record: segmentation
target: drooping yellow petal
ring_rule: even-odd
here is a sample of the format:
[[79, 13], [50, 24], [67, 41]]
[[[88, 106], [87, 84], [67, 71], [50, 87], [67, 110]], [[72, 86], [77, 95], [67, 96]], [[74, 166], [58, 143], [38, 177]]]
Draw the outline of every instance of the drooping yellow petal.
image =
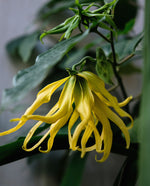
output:
[[133, 98], [134, 97], [130, 96], [123, 101], [119, 103], [119, 107], [123, 107], [127, 105]]
[[[101, 99], [106, 100], [104, 101], [108, 103], [106, 104], [111, 104], [113, 106], [119, 103], [117, 101], [116, 103], [116, 98], [109, 93], [107, 89], [106, 89], [103, 81], [96, 75], [90, 72], [86, 71], [79, 73], [78, 75], [86, 79], [91, 90], [96, 93], [101, 94]], [[103, 95], [103, 99], [102, 97]]]
[[32, 151], [38, 147], [39, 147], [39, 144], [40, 146], [42, 142], [47, 138], [50, 133], [50, 128], [46, 133], [35, 145], [30, 148], [27, 148], [28, 142], [29, 140], [27, 135], [26, 137], [23, 144], [22, 148], [26, 151]]
[[53, 145], [54, 141], [54, 139], [59, 130], [66, 124], [72, 112], [72, 108], [69, 113], [68, 113], [63, 117], [57, 121], [53, 124], [51, 125], [50, 130], [50, 137], [47, 143], [47, 149], [45, 150], [41, 150], [41, 146], [39, 149], [40, 152], [45, 153], [49, 152], [51, 149]]
[[[33, 146], [29, 148], [27, 148], [27, 146], [31, 138], [36, 130], [42, 123], [41, 121], [37, 122], [37, 124], [33, 127], [31, 129], [26, 137], [24, 141], [23, 148], [23, 149], [27, 151], [31, 151], [37, 148], [38, 146], [39, 147], [39, 148], [39, 151], [45, 153], [50, 151], [53, 145], [53, 142], [56, 135], [60, 129], [61, 128], [65, 125], [72, 111], [72, 109], [66, 116], [62, 117], [62, 118], [51, 125], [50, 128], [42, 138]], [[47, 143], [47, 149], [45, 150], [41, 150], [41, 146], [40, 148], [41, 143], [50, 135], [49, 139]]]
[[103, 112], [105, 113], [106, 117], [119, 127], [120, 129], [123, 133], [125, 137], [126, 143], [126, 147], [129, 148], [130, 142], [130, 138], [129, 134], [128, 129], [125, 124], [120, 117], [109, 108], [107, 106], [105, 103], [101, 102], [100, 98], [99, 100], [98, 98], [95, 94], [94, 96], [95, 100], [97, 106], [98, 104], [100, 108], [103, 108]]
[[[99, 93], [96, 93], [96, 94], [100, 99], [100, 100], [106, 104], [106, 105], [111, 107], [114, 105]], [[127, 105], [132, 99], [132, 96], [131, 96], [127, 98], [123, 101], [119, 103], [118, 104], [119, 107], [123, 107]]]
[[50, 84], [45, 87], [40, 91], [39, 92], [37, 95], [37, 97], [33, 104], [28, 108], [24, 114], [25, 115], [29, 115], [33, 114], [35, 110], [41, 106], [41, 105], [50, 101], [52, 95], [58, 87], [59, 87], [69, 79], [71, 77], [68, 77], [64, 78], [60, 80]]
[[[44, 123], [41, 121], [38, 122], [31, 128], [26, 137], [24, 141], [24, 148], [28, 149], [26, 147], [27, 144], [30, 140], [34, 134], [35, 132], [38, 128], [39, 127]], [[49, 116], [58, 109], [58, 103], [56, 103], [56, 104], [47, 114], [47, 116]]]
[[106, 112], [107, 110], [106, 114], [109, 119], [120, 128], [120, 129], [124, 135], [126, 142], [126, 148], [129, 148], [130, 142], [130, 137], [128, 129], [121, 118], [120, 118], [113, 112], [108, 108], [106, 106], [104, 109]]
[[131, 121], [131, 122], [130, 126], [127, 126], [128, 129], [131, 129], [133, 126], [133, 120], [132, 116], [125, 111], [119, 107], [115, 106], [114, 108], [117, 113], [122, 117], [128, 117]]
[[69, 144], [72, 149], [72, 139], [71, 130], [73, 126], [79, 117], [79, 114], [75, 109], [69, 121], [68, 128], [68, 132]]
[[[85, 153], [90, 150], [90, 151], [96, 149], [96, 151], [100, 153], [101, 151], [102, 153], [101, 147], [102, 149], [102, 139], [96, 127], [96, 122], [95, 124], [92, 118], [91, 119], [88, 123], [88, 125], [87, 125], [81, 140], [81, 150], [82, 152], [81, 157], [84, 157]], [[92, 134], [93, 132], [95, 139], [95, 145], [89, 146], [91, 147], [86, 147], [86, 145], [88, 141]]]
[[[112, 96], [107, 90], [106, 88], [105, 90], [104, 84], [100, 78], [94, 74], [90, 72], [85, 71], [79, 74], [79, 75], [83, 77], [87, 80], [90, 87], [92, 91], [96, 93], [99, 97], [101, 100], [103, 95], [103, 98], [104, 96], [103, 101], [105, 98], [105, 103], [106, 101], [108, 105], [109, 103], [116, 111], [121, 117], [126, 117], [130, 118], [131, 122], [131, 125], [127, 128], [129, 129], [133, 127], [133, 118], [126, 112], [119, 107], [126, 105], [129, 101], [130, 101], [132, 97], [127, 98], [124, 102], [119, 105], [116, 97]], [[101, 97], [100, 95], [101, 93]], [[107, 102], [106, 100], [107, 98]]]
[[87, 84], [86, 80], [82, 79], [80, 79], [78, 84], [77, 82], [75, 88], [74, 92], [75, 110], [79, 113], [81, 121], [76, 128], [73, 135], [72, 140], [71, 148], [74, 150], [78, 149], [77, 148], [77, 142], [82, 131], [85, 129], [86, 125], [87, 125], [92, 113], [91, 113], [94, 101], [94, 99], [92, 93]]
[[[89, 125], [87, 125], [81, 140], [81, 152], [82, 150], [81, 157], [83, 158], [86, 152], [86, 145], [89, 138], [90, 138], [93, 131], [92, 127]], [[89, 120], [88, 124], [90, 122]]]
[[[35, 110], [41, 106], [42, 104], [47, 102], [50, 101], [51, 96], [57, 88], [61, 86], [65, 81], [67, 81], [68, 78], [70, 78], [70, 77], [66, 77], [66, 78], [60, 80], [48, 85], [40, 91], [37, 95], [37, 97], [33, 104], [28, 108], [24, 114], [25, 115], [29, 115], [33, 114]], [[6, 131], [0, 133], [0, 136], [6, 135], [12, 133], [16, 131], [20, 128], [26, 123], [27, 119], [28, 118], [23, 117], [17, 125], [17, 126], [14, 127]], [[18, 118], [17, 120], [13, 119], [12, 121], [16, 121], [19, 120]]]
[[73, 76], [72, 76], [65, 85], [65, 87], [64, 87], [62, 92], [60, 96], [60, 98], [58, 102], [59, 106], [59, 109], [51, 116], [47, 116], [33, 115], [29, 115], [23, 116], [27, 119], [30, 120], [30, 119], [34, 120], [38, 120], [48, 123], [53, 123], [55, 122], [65, 115], [72, 107], [72, 101], [73, 103], [72, 99], [74, 88], [76, 80], [77, 79]]
[[[17, 126], [14, 127], [6, 131], [0, 133], [0, 137], [1, 136], [7, 135], [16, 131], [24, 125], [26, 121], [25, 119], [24, 119], [20, 121]], [[18, 117], [16, 121], [20, 120], [19, 119]]]
[[94, 112], [97, 117], [101, 123], [102, 125], [102, 131], [103, 135], [102, 135], [104, 143], [104, 150], [103, 157], [99, 160], [98, 161], [96, 156], [96, 161], [101, 162], [105, 161], [108, 157], [110, 153], [112, 145], [112, 140], [113, 136], [112, 131], [110, 125], [110, 123], [105, 114], [103, 110], [104, 109], [100, 107], [99, 104], [97, 104], [96, 100], [95, 103]]

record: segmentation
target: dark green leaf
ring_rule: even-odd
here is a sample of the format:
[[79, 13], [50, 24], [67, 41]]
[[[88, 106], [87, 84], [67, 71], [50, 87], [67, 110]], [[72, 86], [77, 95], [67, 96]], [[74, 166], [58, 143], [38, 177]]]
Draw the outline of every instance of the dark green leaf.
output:
[[150, 167], [150, 157], [149, 159], [150, 151], [150, 143], [149, 145], [150, 137], [150, 92], [150, 87], [149, 83], [150, 79], [150, 33], [150, 11], [149, 9], [150, 5], [150, 1], [148, 0], [146, 0], [145, 3], [145, 11], [144, 9], [145, 15], [145, 24], [144, 29], [145, 33], [144, 44], [144, 50], [143, 48], [144, 58], [143, 77], [143, 83], [142, 100], [141, 105], [140, 120], [141, 130], [139, 131], [141, 134], [141, 139], [139, 165], [139, 181], [138, 185], [141, 186], [146, 186], [150, 185], [150, 177], [149, 173]]
[[114, 20], [117, 26], [120, 30], [124, 30], [126, 24], [131, 20], [135, 19], [137, 14], [138, 6], [137, 0], [131, 0], [133, 1], [125, 0], [119, 0], [117, 4], [116, 5], [114, 13]]
[[3, 93], [2, 102], [2, 107], [3, 109], [8, 108], [14, 103], [18, 102], [20, 100], [31, 90], [38, 85], [45, 79], [51, 68], [59, 62], [64, 56], [70, 50], [74, 47], [76, 43], [80, 41], [88, 35], [89, 31], [90, 30], [86, 30], [86, 32], [84, 32], [84, 34], [73, 37], [67, 40], [65, 40], [55, 45], [54, 47], [43, 53], [38, 56], [34, 65], [24, 70], [19, 71], [17, 75], [14, 77], [13, 81], [14, 87], [10, 89], [6, 89]]
[[141, 129], [140, 118], [136, 118], [134, 121], [134, 125], [129, 131], [130, 135], [131, 143], [140, 143], [141, 141], [141, 135], [140, 131]]
[[[35, 151], [28, 152], [23, 150], [22, 147], [25, 138], [21, 137], [16, 141], [6, 145], [0, 146], [0, 165], [3, 165], [20, 159], [31, 156], [32, 155], [39, 153], [38, 149], [33, 150]], [[63, 135], [64, 136], [57, 136], [55, 139], [55, 143], [53, 145], [52, 150], [67, 149], [69, 148], [68, 139], [68, 137]], [[40, 140], [42, 136], [33, 136], [29, 143], [29, 146], [32, 146]], [[47, 139], [41, 144], [42, 148], [47, 146]]]
[[85, 156], [82, 160], [80, 156], [81, 153], [79, 152], [74, 152], [71, 156], [69, 161], [65, 172], [64, 175], [61, 185], [62, 186], [70, 186], [68, 185], [75, 186], [79, 186], [81, 185], [81, 181], [85, 165], [86, 159], [86, 158]]
[[[142, 41], [143, 37], [143, 35], [141, 34], [139, 35], [138, 35], [135, 37], [131, 39], [126, 39], [118, 41], [120, 42], [115, 43], [115, 50], [119, 57], [119, 61], [120, 60], [131, 54], [136, 52], [136, 48], [141, 41]], [[103, 46], [103, 51], [104, 49], [105, 53], [109, 55], [111, 53], [111, 49], [110, 45], [106, 44], [108, 45]]]
[[18, 56], [18, 49], [23, 40], [26, 38], [26, 35], [19, 37], [15, 39], [14, 39], [7, 43], [6, 48], [7, 52], [11, 55], [14, 56]]
[[[3, 165], [20, 159], [31, 156], [35, 154], [39, 153], [38, 148], [33, 151], [29, 152], [24, 151], [22, 148], [22, 147], [25, 137], [20, 137], [19, 139], [14, 142], [1, 146], [0, 147], [0, 165]], [[66, 126], [59, 132], [61, 133], [56, 135], [55, 140], [53, 145], [52, 150], [69, 149], [69, 148], [67, 128]], [[123, 145], [113, 144], [112, 148], [112, 152], [124, 155], [128, 155], [128, 151]], [[35, 144], [40, 140], [42, 136], [33, 136], [28, 144], [29, 147], [33, 146]], [[47, 143], [48, 137], [42, 144], [41, 146], [43, 150], [44, 149], [47, 148]], [[92, 144], [93, 144], [93, 139], [92, 137], [89, 141], [89, 145]]]
[[120, 34], [127, 34], [130, 30], [131, 32], [131, 30], [133, 27], [135, 23], [135, 19], [131, 19], [130, 21], [126, 23], [124, 29], [118, 32]]
[[29, 59], [32, 53], [33, 48], [34, 48], [37, 43], [39, 34], [39, 32], [34, 32], [34, 33], [27, 35], [22, 41], [21, 43], [20, 41], [19, 50], [19, 54], [23, 61], [23, 62], [27, 62]]

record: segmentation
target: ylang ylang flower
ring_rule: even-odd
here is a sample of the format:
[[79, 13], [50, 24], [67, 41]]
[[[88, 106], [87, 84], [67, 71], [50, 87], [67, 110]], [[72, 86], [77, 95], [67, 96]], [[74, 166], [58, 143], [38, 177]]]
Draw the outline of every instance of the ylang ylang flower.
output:
[[[16, 127], [4, 132], [0, 133], [0, 136], [12, 133], [20, 128], [29, 120], [36, 120], [37, 122], [30, 130], [25, 139], [23, 145], [23, 149], [27, 151], [31, 151], [38, 147], [40, 152], [49, 152], [52, 148], [54, 141], [55, 137], [60, 129], [65, 125], [68, 125], [68, 138], [70, 149], [75, 150], [81, 151], [81, 157], [85, 157], [84, 156], [86, 152], [95, 150], [103, 155], [101, 159], [96, 161], [102, 162], [106, 160], [110, 153], [112, 145], [113, 135], [111, 127], [110, 122], [114, 123], [122, 132], [124, 136], [126, 143], [126, 148], [129, 148], [130, 142], [130, 138], [129, 134], [128, 129], [132, 127], [133, 123], [132, 117], [125, 111], [121, 107], [125, 106], [133, 97], [129, 97], [124, 101], [119, 104], [117, 98], [113, 96], [106, 90], [104, 82], [96, 75], [88, 71], [84, 71], [73, 75], [71, 75], [65, 78], [55, 82], [48, 85], [39, 92], [36, 99], [30, 107], [26, 111], [22, 117], [11, 120], [14, 121], [19, 121]], [[39, 115], [34, 115], [34, 113], [42, 104], [47, 103], [51, 100], [52, 95], [63, 83], [64, 85], [58, 101], [52, 108], [45, 116]], [[44, 122], [49, 123], [49, 128], [40, 140], [33, 146], [29, 148], [27, 147], [28, 143], [36, 131], [43, 123]], [[121, 117], [128, 117], [131, 121], [131, 125], [127, 127]], [[48, 138], [47, 145], [47, 149], [43, 150], [40, 146], [43, 141]], [[94, 142], [89, 144], [88, 142], [92, 138]]]

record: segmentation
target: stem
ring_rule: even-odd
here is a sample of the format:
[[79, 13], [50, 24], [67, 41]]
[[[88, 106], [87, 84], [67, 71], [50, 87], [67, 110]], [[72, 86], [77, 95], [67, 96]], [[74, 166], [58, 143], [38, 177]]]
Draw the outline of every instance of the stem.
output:
[[[114, 73], [119, 85], [120, 85], [121, 90], [123, 95], [123, 98], [126, 99], [128, 97], [124, 86], [123, 83], [122, 79], [121, 78], [116, 69], [116, 67], [118, 64], [117, 63], [115, 51], [114, 44], [113, 32], [112, 31], [110, 32], [111, 38], [110, 42], [112, 51], [113, 59], [113, 65], [112, 63]], [[129, 110], [128, 105], [126, 106], [127, 112]]]
[[78, 62], [80, 63], [78, 63], [74, 65], [73, 64], [72, 70], [76, 71], [77, 69], [76, 70], [77, 66], [81, 66], [82, 69], [83, 66], [81, 65], [84, 65], [87, 61], [88, 60], [91, 62], [96, 62], [96, 59], [95, 59], [90, 56], [86, 56], [82, 59], [80, 59], [82, 60]]
[[119, 85], [118, 84], [108, 89], [109, 93], [110, 92], [116, 89]]
[[105, 36], [100, 32], [97, 30], [94, 32], [96, 33], [105, 40], [110, 43], [111, 41]]
[[123, 64], [128, 60], [132, 58], [135, 54], [133, 53], [129, 55], [120, 61], [117, 65], [119, 66]]

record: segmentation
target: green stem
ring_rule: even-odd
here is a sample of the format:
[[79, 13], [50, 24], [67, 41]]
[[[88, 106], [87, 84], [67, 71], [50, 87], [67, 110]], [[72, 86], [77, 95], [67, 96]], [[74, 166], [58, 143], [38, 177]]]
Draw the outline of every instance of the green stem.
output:
[[118, 66], [116, 58], [115, 50], [114, 45], [113, 32], [111, 31], [110, 35], [111, 33], [111, 43], [110, 41], [112, 51], [113, 59], [113, 63], [112, 64], [114, 73], [119, 85], [120, 85], [121, 90], [123, 95], [123, 98], [126, 99], [128, 97], [124, 86], [123, 83], [122, 79], [118, 73], [116, 69], [116, 66]]
[[109, 43], [111, 42], [109, 39], [100, 32], [97, 30], [94, 32], [96, 33], [105, 40]]
[[116, 89], [116, 87], [117, 89], [119, 85], [118, 84], [108, 89], [109, 93], [110, 92]]
[[81, 72], [83, 67], [87, 61], [88, 60], [91, 62], [96, 62], [96, 59], [95, 59], [90, 56], [86, 56], [82, 59], [80, 59], [82, 60], [78, 62], [80, 63], [78, 63], [74, 65], [73, 64], [72, 70], [77, 71], [77, 66], [80, 66], [79, 72], [81, 69]]
[[123, 64], [130, 59], [136, 54], [132, 53], [131, 54], [122, 59], [117, 65], [119, 66]]

